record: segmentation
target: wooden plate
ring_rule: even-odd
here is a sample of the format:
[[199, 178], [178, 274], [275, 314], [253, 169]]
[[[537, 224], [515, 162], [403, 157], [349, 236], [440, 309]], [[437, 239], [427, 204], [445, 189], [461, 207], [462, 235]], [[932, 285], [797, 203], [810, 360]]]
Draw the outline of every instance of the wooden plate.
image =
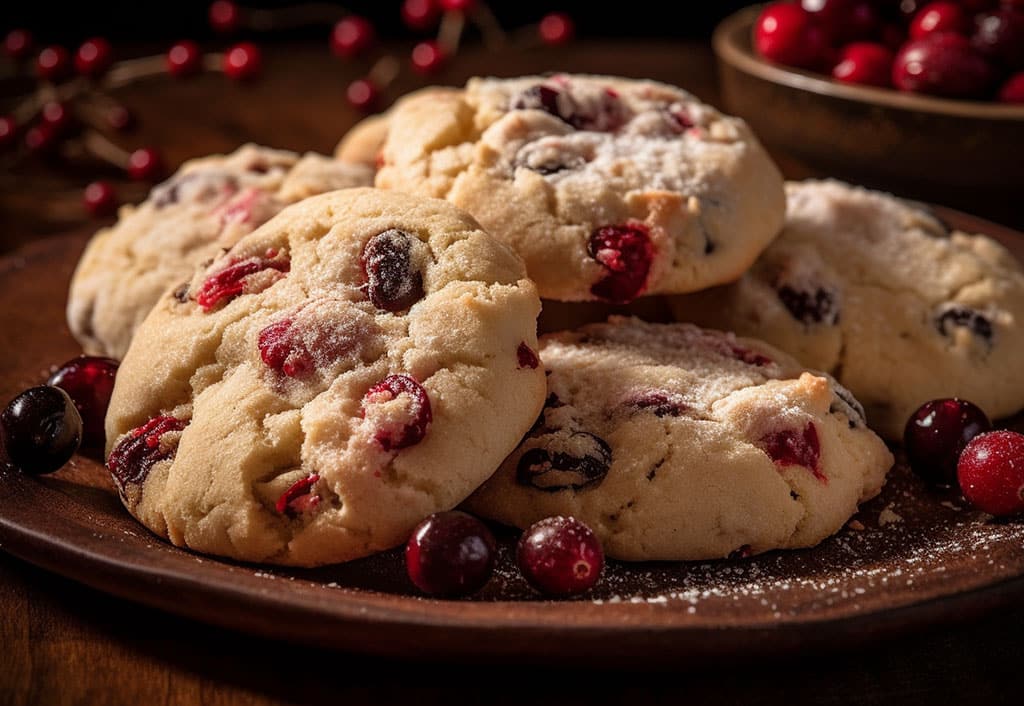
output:
[[[218, 625], [310, 644], [407, 657], [515, 658], [649, 664], [849, 645], [926, 624], [963, 619], [1024, 595], [1024, 520], [996, 522], [966, 508], [957, 494], [930, 491], [898, 464], [881, 496], [866, 505], [850, 526], [812, 550], [771, 553], [744, 560], [698, 563], [611, 564], [596, 591], [582, 599], [543, 601], [519, 577], [510, 558], [514, 535], [501, 535], [501, 556], [495, 577], [483, 592], [469, 600], [443, 601], [418, 597], [405, 577], [401, 552], [395, 551], [340, 566], [311, 570], [254, 567], [201, 556], [169, 546], [136, 523], [122, 508], [99, 461], [78, 457], [55, 475], [33, 479], [11, 468], [0, 468], [0, 547], [23, 559], [112, 594]], [[50, 367], [79, 353], [63, 322], [66, 284], [88, 234], [81, 233], [39, 241], [0, 261], [0, 342], [4, 360], [0, 375], [0, 402], [45, 379]], [[1024, 235], [962, 214], [942, 210], [943, 216], [961, 229], [991, 233], [1024, 257]]]

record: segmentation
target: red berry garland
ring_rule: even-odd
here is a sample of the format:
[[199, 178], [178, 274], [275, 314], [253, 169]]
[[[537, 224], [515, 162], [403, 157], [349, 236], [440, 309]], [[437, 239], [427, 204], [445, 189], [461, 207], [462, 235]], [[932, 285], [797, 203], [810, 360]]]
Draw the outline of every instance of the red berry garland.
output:
[[202, 69], [202, 53], [199, 47], [193, 40], [183, 40], [173, 45], [169, 50], [166, 57], [168, 73], [177, 78], [182, 78], [194, 75]]
[[105, 38], [97, 37], [85, 41], [77, 50], [74, 61], [76, 70], [80, 75], [97, 78], [104, 74], [110, 66], [113, 60], [113, 50], [109, 42]]

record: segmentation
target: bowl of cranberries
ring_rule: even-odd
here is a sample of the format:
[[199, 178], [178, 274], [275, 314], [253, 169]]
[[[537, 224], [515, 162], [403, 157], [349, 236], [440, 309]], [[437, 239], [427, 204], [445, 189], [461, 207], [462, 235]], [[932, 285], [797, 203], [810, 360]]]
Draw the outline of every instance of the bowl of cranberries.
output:
[[901, 188], [940, 196], [955, 189], [1013, 192], [1024, 179], [1024, 0], [782, 0], [747, 8], [727, 18], [717, 28], [712, 42], [718, 59], [723, 102], [730, 111], [746, 119], [770, 150], [815, 170], [891, 189]]

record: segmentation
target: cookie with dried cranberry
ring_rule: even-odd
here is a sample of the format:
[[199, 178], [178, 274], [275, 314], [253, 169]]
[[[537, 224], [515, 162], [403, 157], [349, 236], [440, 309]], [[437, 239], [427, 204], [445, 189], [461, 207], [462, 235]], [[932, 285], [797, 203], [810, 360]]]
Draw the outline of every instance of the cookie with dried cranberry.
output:
[[470, 80], [464, 91], [407, 98], [391, 112], [376, 186], [446, 198], [474, 215], [491, 233], [513, 246], [523, 258], [543, 297], [556, 300], [625, 303], [645, 294], [692, 292], [736, 279], [779, 232], [784, 214], [783, 179], [744, 121], [723, 115], [679, 88], [648, 81], [585, 75]]
[[122, 208], [117, 224], [94, 235], [78, 265], [71, 284], [66, 315], [71, 331], [88, 353], [120, 358], [126, 352], [135, 330], [166, 289], [184, 283], [197, 265], [232, 245], [289, 204], [313, 194], [344, 188], [370, 185], [373, 173], [368, 167], [343, 164], [315, 153], [304, 155], [247, 144], [231, 154], [205, 157], [186, 162], [171, 179], [155, 187], [142, 204]]
[[973, 401], [993, 418], [1009, 415], [1024, 407], [1024, 369], [1018, 363], [1024, 344], [1024, 269], [1006, 249], [989, 237], [952, 231], [925, 206], [835, 181], [808, 181], [787, 184], [789, 206], [785, 230], [744, 277], [732, 286], [672, 299], [678, 318], [761, 338], [792, 354], [805, 365], [832, 373], [865, 404], [869, 424], [887, 439], [900, 439], [908, 417], [923, 403], [936, 398], [959, 397]]
[[761, 342], [687, 324], [655, 324], [615, 316], [604, 324], [592, 324], [574, 331], [542, 336], [540, 354], [548, 376], [548, 399], [532, 430], [491, 479], [468, 500], [468, 508], [482, 516], [523, 528], [545, 517], [559, 515], [579, 518], [598, 534], [609, 556], [625, 560], [695, 560], [815, 545], [841, 528], [861, 503], [877, 494], [894, 459], [881, 439], [865, 426], [859, 403], [829, 376], [806, 370], [791, 357]]
[[545, 382], [536, 355], [536, 320], [541, 303], [520, 259], [506, 246], [487, 235], [471, 217], [444, 201], [368, 189], [350, 189], [313, 197], [289, 207], [195, 274], [184, 288], [165, 294], [139, 329], [120, 370], [106, 421], [108, 464], [126, 507], [147, 527], [183, 547], [242, 560], [312, 566], [352, 559], [405, 542], [414, 526], [430, 513], [453, 508], [489, 477], [527, 431], [544, 403]]

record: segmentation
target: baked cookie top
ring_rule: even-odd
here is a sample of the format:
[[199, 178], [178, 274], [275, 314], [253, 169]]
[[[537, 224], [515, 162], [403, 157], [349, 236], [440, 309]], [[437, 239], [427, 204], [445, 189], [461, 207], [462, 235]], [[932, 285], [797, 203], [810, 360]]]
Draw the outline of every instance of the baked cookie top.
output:
[[528, 430], [544, 401], [544, 376], [536, 358], [536, 319], [541, 304], [518, 256], [484, 232], [473, 219], [446, 202], [371, 189], [352, 189], [316, 196], [289, 207], [195, 274], [185, 285], [164, 295], [140, 328], [119, 372], [106, 423], [110, 469], [126, 506], [147, 528], [181, 546], [243, 560], [298, 565], [315, 565], [348, 560], [400, 544], [426, 514], [452, 508], [485, 480]]
[[649, 81], [600, 76], [559, 74], [511, 79], [471, 78], [464, 91], [426, 94], [404, 100], [391, 112], [376, 186], [446, 198], [471, 213], [493, 234], [521, 254], [543, 298], [569, 301], [598, 300], [623, 303], [645, 294], [690, 292], [736, 279], [776, 235], [783, 221], [784, 199], [781, 175], [743, 121], [723, 115], [679, 88]]
[[861, 502], [877, 494], [894, 459], [882, 441], [864, 425], [861, 407], [846, 390], [827, 375], [807, 371], [789, 356], [764, 343], [686, 324], [655, 324], [614, 316], [609, 322], [542, 337], [540, 353], [548, 376], [548, 397], [540, 419], [491, 480], [471, 497], [468, 507], [484, 516], [521, 528], [550, 515], [572, 515], [584, 521], [599, 535], [609, 556], [626, 560], [691, 560], [814, 545], [841, 528]]
[[197, 265], [229, 247], [286, 206], [309, 195], [372, 183], [373, 171], [361, 165], [347, 165], [313, 153], [304, 155], [247, 144], [230, 154], [205, 157], [186, 162], [171, 178], [154, 188], [142, 204], [122, 207], [117, 224], [94, 235], [77, 266], [70, 288], [67, 311], [70, 330], [88, 353], [122, 358], [135, 330], [165, 290], [186, 280]]
[[787, 184], [788, 212], [784, 231], [743, 278], [733, 286], [672, 300], [679, 318], [764, 339], [793, 354], [807, 366], [831, 372], [865, 404], [870, 425], [888, 438], [898, 439], [910, 414], [926, 400], [953, 396], [972, 400], [993, 417], [1008, 415], [1024, 407], [1024, 369], [1017, 363], [1018, 352], [1024, 348], [1024, 271], [1012, 255], [992, 238], [952, 231], [925, 206], [835, 181], [809, 181]]

